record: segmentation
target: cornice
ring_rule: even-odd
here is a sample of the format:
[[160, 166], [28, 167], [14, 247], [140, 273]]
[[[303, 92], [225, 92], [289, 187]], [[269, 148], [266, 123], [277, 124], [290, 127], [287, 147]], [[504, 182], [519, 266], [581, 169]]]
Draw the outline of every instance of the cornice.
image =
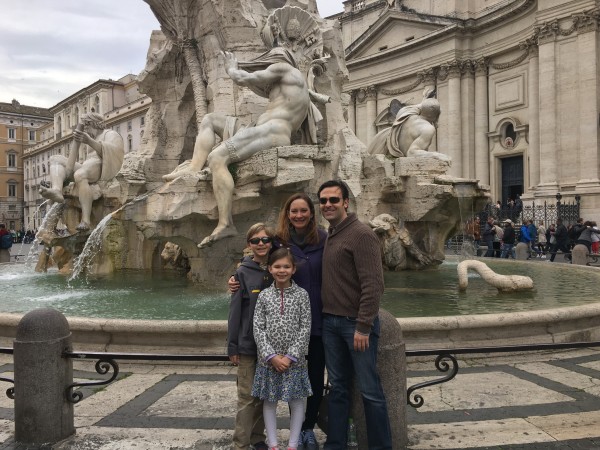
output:
[[[494, 63], [489, 55], [477, 58], [455, 59], [418, 72], [415, 81], [403, 87], [395, 89], [386, 89], [379, 86], [379, 91], [386, 95], [400, 95], [417, 88], [420, 84], [435, 80], [442, 81], [451, 78], [474, 74], [478, 75], [487, 74], [490, 67], [496, 70], [507, 70], [520, 64], [528, 58], [538, 57], [539, 45], [554, 40], [559, 37], [565, 37], [577, 33], [582, 33], [600, 30], [600, 5], [588, 10], [571, 14], [567, 16], [550, 20], [534, 26], [531, 36], [518, 43], [517, 48], [522, 50], [521, 54], [512, 60], [500, 63]], [[513, 13], [526, 11], [535, 2], [531, 0], [524, 0], [509, 11]], [[428, 40], [423, 38], [435, 39], [450, 31], [445, 29], [434, 33], [434, 38], [428, 35], [416, 42], [419, 46]], [[379, 59], [385, 56], [381, 54], [373, 55]], [[568, 20], [572, 21], [566, 27], [564, 23]], [[402, 46], [402, 50], [407, 50], [409, 46]], [[367, 59], [356, 62], [364, 63]], [[352, 61], [347, 66], [352, 67]], [[451, 29], [456, 30], [456, 26]]]

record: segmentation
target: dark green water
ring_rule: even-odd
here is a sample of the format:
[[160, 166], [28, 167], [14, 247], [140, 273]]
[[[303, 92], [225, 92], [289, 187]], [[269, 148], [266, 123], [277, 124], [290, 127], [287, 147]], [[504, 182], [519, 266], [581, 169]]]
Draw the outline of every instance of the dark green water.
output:
[[[227, 318], [229, 296], [223, 288], [211, 291], [200, 289], [181, 277], [138, 271], [126, 271], [108, 276], [68, 284], [65, 277], [56, 273], [38, 274], [22, 265], [1, 265], [0, 270], [0, 312], [24, 313], [39, 307], [53, 307], [70, 316], [139, 319], [210, 320]], [[382, 306], [398, 317], [414, 317], [479, 314], [533, 310], [578, 305], [600, 301], [600, 271], [582, 271], [571, 266], [546, 263], [518, 264], [490, 264], [497, 273], [527, 275], [534, 279], [535, 291], [512, 294], [502, 294], [490, 287], [476, 274], [469, 274], [469, 288], [463, 294], [457, 291], [456, 263], [446, 262], [437, 269], [425, 271], [409, 271], [385, 274], [386, 286]]]

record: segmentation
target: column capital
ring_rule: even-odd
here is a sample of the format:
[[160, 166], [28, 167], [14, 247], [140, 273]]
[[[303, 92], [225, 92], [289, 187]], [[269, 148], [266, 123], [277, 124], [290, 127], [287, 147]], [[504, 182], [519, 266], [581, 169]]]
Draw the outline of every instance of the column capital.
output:
[[367, 96], [367, 93], [365, 88], [359, 88], [352, 91], [354, 94], [354, 99], [360, 103], [361, 103], [365, 101]]
[[473, 65], [474, 71], [477, 76], [486, 75], [488, 74], [489, 61], [489, 57], [482, 57], [473, 61]]
[[460, 77], [461, 75], [461, 68], [462, 64], [457, 60], [454, 60], [447, 64], [447, 70], [448, 76], [449, 78], [453, 78]]
[[367, 101], [370, 100], [376, 99], [377, 95], [377, 89], [376, 85], [370, 85], [365, 89], [366, 97]]
[[464, 76], [472, 76], [475, 72], [475, 61], [470, 59], [469, 59], [464, 60], [459, 62], [461, 74]]

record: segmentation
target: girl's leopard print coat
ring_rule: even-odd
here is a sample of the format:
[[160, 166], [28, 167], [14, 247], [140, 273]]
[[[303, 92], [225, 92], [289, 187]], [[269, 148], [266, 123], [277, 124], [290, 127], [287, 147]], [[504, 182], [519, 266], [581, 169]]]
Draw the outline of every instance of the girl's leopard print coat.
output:
[[292, 280], [292, 286], [283, 290], [283, 299], [281, 289], [275, 288], [275, 283], [260, 293], [256, 305], [253, 324], [260, 364], [267, 365], [265, 358], [274, 354], [289, 355], [295, 357], [299, 366], [305, 366], [310, 336], [311, 322], [311, 311], [309, 297], [307, 291], [297, 285]]

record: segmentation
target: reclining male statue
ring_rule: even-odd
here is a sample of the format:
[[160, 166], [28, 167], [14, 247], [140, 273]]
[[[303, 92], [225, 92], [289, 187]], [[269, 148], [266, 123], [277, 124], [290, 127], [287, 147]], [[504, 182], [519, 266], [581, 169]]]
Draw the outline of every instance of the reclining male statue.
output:
[[[326, 102], [330, 99], [311, 90], [306, 75], [301, 72], [293, 50], [285, 46], [276, 46], [250, 63], [238, 63], [237, 59], [231, 52], [221, 52], [227, 73], [236, 85], [248, 87], [255, 93], [269, 100], [266, 111], [260, 115], [255, 123], [246, 127], [240, 124], [237, 118], [218, 113], [210, 113], [204, 116], [199, 126], [198, 136], [191, 161], [182, 164], [171, 173], [162, 177], [168, 182], [186, 174], [199, 174], [205, 177], [212, 172], [212, 185], [218, 209], [218, 224], [212, 233], [197, 246], [201, 248], [212, 245], [215, 241], [238, 234], [232, 216], [234, 180], [228, 169], [229, 164], [245, 160], [260, 151], [280, 146], [290, 146], [293, 133], [302, 128], [307, 143], [316, 143], [316, 123], [323, 118], [312, 101]], [[292, 19], [287, 23], [286, 38], [294, 42], [301, 37], [298, 20]], [[270, 32], [274, 29], [281, 33], [278, 28], [268, 24], [264, 32]], [[270, 35], [271, 45], [278, 45], [278, 41]], [[222, 140], [215, 148], [218, 135]]]
[[[68, 158], [62, 155], [53, 155], [50, 159], [50, 184], [45, 183], [40, 186], [39, 194], [53, 202], [64, 203], [63, 188], [65, 184], [74, 181], [78, 191], [78, 195], [82, 211], [82, 219], [76, 230], [84, 231], [90, 229], [92, 204], [94, 199], [92, 189], [90, 185], [101, 180], [109, 180], [115, 177], [121, 167], [124, 157], [124, 146], [122, 137], [116, 132], [112, 130], [105, 130], [102, 121], [102, 116], [94, 112], [83, 114], [80, 124], [73, 130], [74, 140]], [[77, 161], [79, 157], [79, 148], [81, 144], [85, 144], [84, 148], [86, 157], [82, 164]]]
[[407, 105], [400, 109], [392, 126], [378, 133], [370, 144], [367, 151], [370, 154], [389, 154], [395, 157], [429, 157], [447, 161], [451, 160], [449, 156], [435, 151], [428, 151], [436, 132], [436, 125], [441, 112], [439, 101], [433, 97], [433, 91], [425, 90], [422, 103], [415, 105]]

